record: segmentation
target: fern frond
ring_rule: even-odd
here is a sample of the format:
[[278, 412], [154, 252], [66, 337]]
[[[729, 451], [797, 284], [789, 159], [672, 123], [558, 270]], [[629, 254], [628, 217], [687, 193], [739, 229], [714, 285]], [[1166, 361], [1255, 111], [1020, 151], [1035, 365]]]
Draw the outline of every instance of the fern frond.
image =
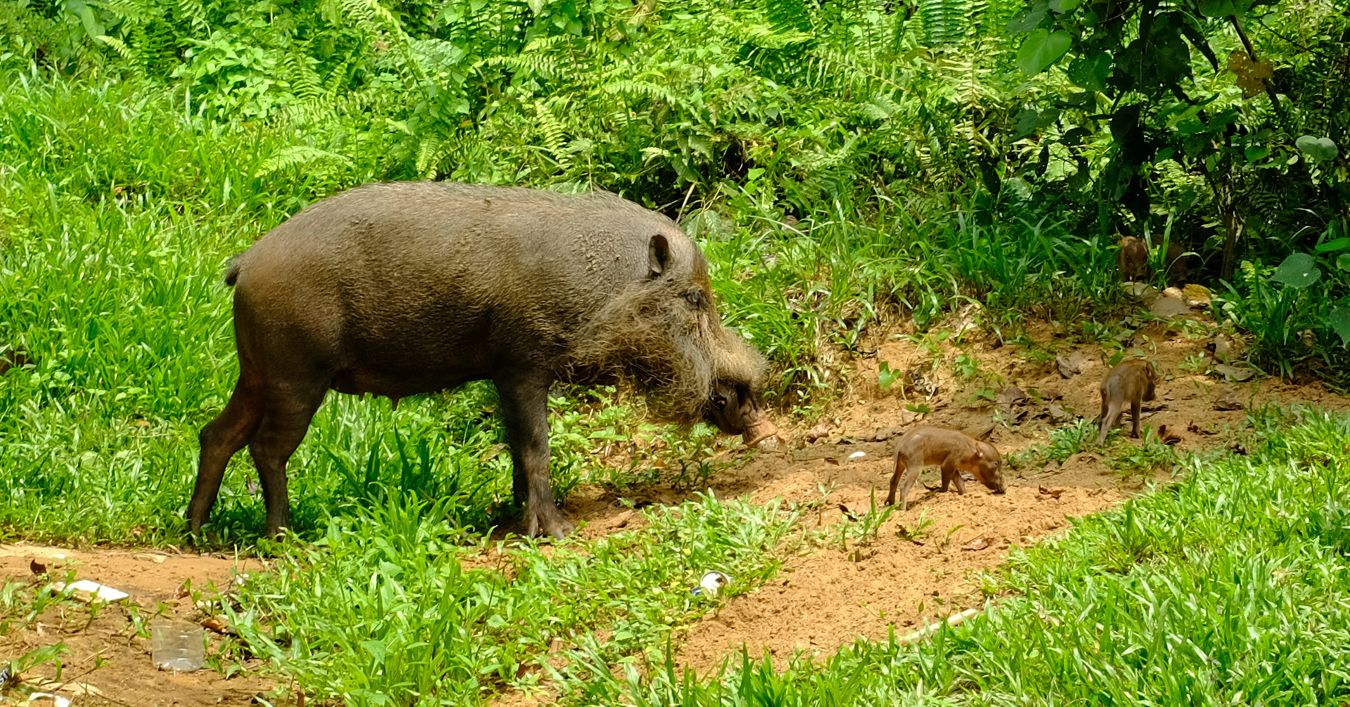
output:
[[930, 46], [938, 47], [958, 42], [969, 34], [977, 25], [977, 18], [972, 16], [972, 2], [968, 0], [918, 0], [916, 14], [919, 19], [925, 36]]
[[291, 85], [293, 94], [303, 100], [313, 100], [324, 94], [324, 87], [321, 79], [314, 67], [316, 61], [308, 55], [288, 53], [282, 56], [285, 78]]
[[803, 0], [765, 0], [765, 13], [775, 29], [781, 31], [792, 31], [808, 33], [812, 30], [812, 18]]
[[[550, 105], [536, 101], [534, 105], [536, 117], [538, 118], [538, 130], [543, 138], [544, 146], [558, 165], [565, 170], [569, 169], [572, 165], [571, 155], [566, 150], [567, 141], [565, 128], [553, 112]], [[566, 109], [566, 100], [555, 101], [564, 104], [559, 108]]]
[[131, 49], [123, 42], [119, 39], [106, 35], [95, 37], [95, 41], [103, 44], [108, 47], [121, 58], [128, 63], [135, 63], [135, 56]]
[[378, 0], [340, 0], [341, 8], [346, 16], [356, 21], [358, 27], [372, 34], [386, 33], [402, 42], [408, 42], [408, 36], [398, 18]]
[[441, 162], [449, 153], [446, 142], [437, 136], [429, 136], [424, 138], [419, 142], [415, 162], [415, 169], [418, 174], [427, 179], [434, 178]]
[[346, 156], [326, 150], [304, 145], [295, 145], [280, 149], [261, 164], [254, 176], [260, 178], [279, 171], [321, 162], [329, 162], [348, 169], [354, 165]]
[[660, 101], [674, 105], [683, 105], [683, 99], [667, 87], [649, 81], [620, 79], [606, 83], [598, 88], [599, 94], [612, 95], [621, 95], [642, 98], [653, 101]]
[[751, 22], [741, 18], [728, 18], [729, 25], [728, 30], [730, 34], [743, 38], [746, 42], [760, 49], [773, 50], [781, 50], [805, 44], [812, 41], [814, 37], [810, 33], [779, 27], [775, 25], [756, 22]]
[[503, 67], [516, 73], [548, 79], [556, 78], [574, 65], [562, 55], [552, 55], [541, 52], [537, 53], [510, 55], [496, 55], [487, 57], [477, 62], [475, 66], [494, 66]]

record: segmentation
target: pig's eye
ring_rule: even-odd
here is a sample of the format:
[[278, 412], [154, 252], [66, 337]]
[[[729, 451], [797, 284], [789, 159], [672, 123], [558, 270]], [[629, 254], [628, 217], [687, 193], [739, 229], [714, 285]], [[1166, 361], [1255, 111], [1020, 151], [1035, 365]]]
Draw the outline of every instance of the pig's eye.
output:
[[705, 299], [702, 291], [697, 289], [687, 291], [684, 295], [684, 297], [693, 307], [702, 309]]
[[714, 406], [720, 410], [725, 409], [728, 402], [727, 398], [721, 395], [715, 395], [712, 399]]

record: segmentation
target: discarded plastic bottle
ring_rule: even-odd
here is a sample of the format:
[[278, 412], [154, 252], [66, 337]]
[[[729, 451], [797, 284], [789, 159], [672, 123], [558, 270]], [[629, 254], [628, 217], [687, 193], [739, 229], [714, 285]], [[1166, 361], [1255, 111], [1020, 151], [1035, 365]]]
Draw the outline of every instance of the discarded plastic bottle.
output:
[[152, 660], [157, 669], [181, 672], [192, 672], [202, 667], [204, 660], [204, 634], [200, 627], [189, 623], [164, 620], [153, 622], [151, 627]]

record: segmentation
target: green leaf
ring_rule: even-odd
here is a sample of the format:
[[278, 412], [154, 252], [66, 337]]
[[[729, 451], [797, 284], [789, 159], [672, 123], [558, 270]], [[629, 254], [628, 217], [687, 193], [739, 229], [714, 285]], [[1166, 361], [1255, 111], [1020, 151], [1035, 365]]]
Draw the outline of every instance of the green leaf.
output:
[[1020, 139], [1034, 133], [1040, 125], [1040, 115], [1038, 111], [1034, 110], [1021, 110], [1013, 117], [1013, 140]]
[[1071, 12], [1080, 6], [1082, 0], [1049, 0], [1049, 8], [1057, 13], [1064, 13]]
[[360, 642], [361, 647], [369, 654], [376, 664], [384, 664], [386, 657], [386, 645], [381, 641], [370, 639], [361, 641]]
[[1007, 29], [1008, 34], [1021, 34], [1029, 32], [1039, 26], [1048, 14], [1048, 4], [1044, 1], [1028, 7], [1016, 15], [1008, 22]]
[[1042, 112], [1032, 109], [1025, 109], [1015, 114], [1013, 118], [1013, 139], [1019, 139], [1035, 133], [1041, 128], [1051, 124], [1059, 117], [1060, 111], [1052, 108]]
[[1207, 17], [1214, 18], [1220, 18], [1232, 15], [1243, 15], [1251, 6], [1251, 0], [1199, 0], [1198, 7], [1200, 13]]
[[892, 370], [887, 361], [882, 361], [879, 366], [878, 373], [878, 382], [879, 386], [883, 391], [889, 389], [899, 378], [902, 372], [897, 370]]
[[1308, 253], [1293, 253], [1286, 258], [1276, 269], [1272, 275], [1273, 280], [1289, 287], [1297, 289], [1304, 289], [1317, 282], [1321, 276], [1321, 272], [1315, 265], [1315, 259]]
[[1073, 83], [1088, 90], [1103, 92], [1107, 89], [1107, 79], [1110, 74], [1112, 66], [1111, 57], [1105, 52], [1100, 51], [1076, 58], [1070, 65], [1068, 71], [1068, 76]]
[[1020, 69], [1028, 76], [1040, 73], [1060, 59], [1071, 48], [1072, 40], [1069, 34], [1061, 30], [1051, 31], [1044, 29], [1037, 29], [1028, 34], [1019, 51], [1017, 62]]
[[1318, 244], [1314, 249], [1316, 253], [1325, 253], [1343, 250], [1350, 248], [1350, 237], [1340, 237], [1327, 242]]
[[1343, 347], [1350, 345], [1350, 307], [1341, 306], [1332, 310], [1328, 315], [1327, 320], [1333, 330], [1341, 338]]
[[1338, 269], [1344, 272], [1350, 272], [1350, 252], [1337, 257], [1336, 261], [1336, 265]]
[[1332, 161], [1338, 154], [1338, 148], [1334, 141], [1327, 137], [1317, 137], [1310, 135], [1305, 135], [1298, 138], [1294, 144], [1316, 162]]
[[104, 27], [97, 19], [92, 9], [87, 3], [82, 0], [66, 0], [65, 7], [79, 18], [86, 32], [90, 38], [96, 38], [106, 34]]
[[1269, 147], [1265, 146], [1249, 146], [1244, 149], [1244, 154], [1249, 163], [1256, 163], [1268, 157], [1271, 151]]

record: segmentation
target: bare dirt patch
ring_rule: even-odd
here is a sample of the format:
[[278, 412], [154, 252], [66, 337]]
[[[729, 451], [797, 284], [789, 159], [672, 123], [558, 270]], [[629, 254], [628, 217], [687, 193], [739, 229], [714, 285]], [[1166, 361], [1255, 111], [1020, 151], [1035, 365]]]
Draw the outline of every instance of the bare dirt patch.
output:
[[63, 644], [59, 675], [49, 662], [26, 671], [8, 694], [15, 697], [29, 690], [53, 692], [73, 700], [74, 705], [252, 705], [256, 696], [272, 693], [274, 684], [246, 673], [227, 678], [211, 660], [223, 638], [207, 631], [211, 643], [205, 668], [189, 673], [162, 672], [152, 665], [150, 640], [136, 635], [136, 620], [147, 623], [159, 616], [197, 624], [205, 615], [194, 605], [194, 596], [213, 596], [217, 589], [227, 588], [236, 574], [261, 568], [258, 562], [244, 559], [151, 551], [103, 550], [74, 550], [21, 543], [0, 546], [0, 584], [18, 582], [43, 592], [52, 583], [84, 578], [125, 592], [130, 596], [120, 601], [92, 606], [75, 599], [55, 603], [36, 617], [11, 617], [10, 630], [0, 638], [0, 658], [9, 659], [41, 647]]
[[[1141, 489], [1145, 480], [1165, 482], [1179, 469], [1166, 467], [1121, 474], [1106, 465], [1142, 442], [1128, 438], [1128, 413], [1120, 435], [1101, 448], [1091, 443], [1065, 460], [1005, 470], [1008, 494], [996, 496], [970, 482], [965, 496], [914, 489], [908, 511], [894, 511], [869, 542], [848, 541], [844, 527], [885, 499], [895, 438], [918, 422], [952, 427], [988, 438], [1005, 456], [1049, 444], [1052, 431], [1099, 413], [1098, 385], [1111, 366], [1109, 346], [1070, 343], [1065, 331], [1035, 324], [1023, 345], [1001, 345], [988, 341], [956, 345], [946, 338], [891, 337], [879, 344], [874, 355], [858, 359], [848, 392], [820, 421], [778, 420], [784, 444], [777, 452], [755, 452], [747, 462], [714, 475], [708, 485], [720, 496], [746, 496], [755, 501], [778, 499], [814, 508], [807, 523], [823, 530], [823, 539], [787, 560], [777, 580], [731, 599], [710, 616], [685, 630], [677, 645], [678, 663], [701, 672], [714, 670], [743, 651], [782, 658], [797, 652], [824, 658], [858, 638], [882, 640], [984, 603], [979, 575], [1003, 563], [1009, 551], [1068, 528], [1072, 518], [1105, 510]], [[1213, 325], [1200, 319], [1151, 323], [1117, 344], [1127, 352], [1147, 355], [1161, 371], [1157, 400], [1144, 406], [1143, 427], [1167, 433], [1171, 447], [1184, 452], [1240, 448], [1248, 410], [1267, 404], [1302, 404], [1325, 409], [1347, 409], [1347, 400], [1316, 383], [1294, 384], [1258, 376], [1243, 383], [1227, 380], [1209, 349]], [[567, 511], [586, 521], [584, 535], [604, 535], [642, 521], [628, 506], [679, 501], [682, 494], [659, 487], [615, 494], [592, 486], [569, 498]], [[938, 472], [930, 467], [920, 480], [936, 485]]]

